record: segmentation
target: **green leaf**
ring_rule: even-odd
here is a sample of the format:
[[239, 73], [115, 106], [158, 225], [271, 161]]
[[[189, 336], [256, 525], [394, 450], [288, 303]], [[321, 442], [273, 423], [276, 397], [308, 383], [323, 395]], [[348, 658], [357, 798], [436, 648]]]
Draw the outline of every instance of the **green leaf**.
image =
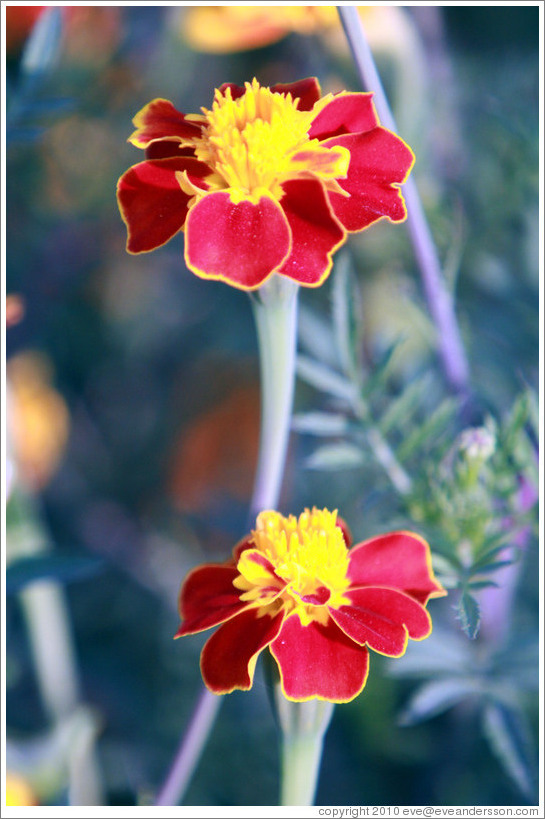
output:
[[531, 801], [536, 800], [537, 794], [535, 765], [529, 730], [519, 710], [500, 702], [492, 702], [485, 709], [483, 715], [483, 731], [491, 747], [505, 770], [512, 780], [524, 795]]
[[456, 561], [455, 556], [445, 556], [434, 551], [432, 558], [433, 567], [435, 572], [447, 575], [458, 575], [460, 569], [460, 565], [458, 561]]
[[426, 373], [425, 375], [410, 383], [397, 398], [393, 399], [384, 413], [378, 420], [378, 425], [382, 433], [386, 434], [393, 429], [403, 428], [414, 413], [415, 409], [421, 405], [423, 396], [427, 396], [431, 390], [432, 378], [430, 374]]
[[305, 304], [300, 304], [298, 319], [298, 338], [299, 348], [304, 351], [312, 358], [335, 369], [339, 364], [339, 357], [336, 347], [334, 334], [330, 325], [329, 316], [327, 319], [310, 309]]
[[348, 443], [340, 443], [338, 444], [324, 445], [316, 450], [305, 462], [305, 467], [309, 469], [324, 470], [340, 470], [361, 467], [365, 460], [365, 456], [361, 449]]
[[37, 556], [27, 557], [16, 560], [7, 567], [6, 574], [6, 592], [15, 593], [31, 583], [42, 580], [52, 580], [62, 583], [83, 580], [103, 570], [106, 565], [105, 561], [99, 557], [81, 556], [69, 556], [49, 554]]
[[316, 412], [309, 412], [294, 415], [291, 426], [294, 431], [319, 436], [338, 436], [347, 434], [349, 423], [345, 415], [339, 414]]
[[389, 676], [400, 678], [422, 679], [427, 681], [432, 677], [438, 678], [466, 676], [472, 671], [474, 664], [472, 644], [458, 631], [447, 630], [439, 626], [434, 626], [432, 633], [428, 639], [421, 643], [409, 643], [406, 653], [388, 666]]
[[494, 561], [486, 564], [480, 567], [478, 572], [474, 570], [472, 566], [472, 573], [475, 574], [480, 574], [478, 575], [489, 573], [513, 564], [516, 560], [504, 560], [502, 561]]
[[468, 588], [471, 588], [473, 591], [478, 590], [485, 588], [499, 588], [499, 584], [493, 581], [487, 580], [486, 581], [482, 580], [483, 581], [472, 581], [468, 584]]
[[386, 382], [394, 362], [395, 354], [401, 347], [404, 341], [404, 338], [398, 338], [387, 348], [373, 368], [372, 374], [366, 378], [361, 394], [364, 399], [373, 394], [380, 386]]
[[482, 687], [479, 681], [473, 678], [460, 677], [451, 679], [435, 680], [421, 686], [412, 697], [408, 704], [399, 717], [399, 723], [404, 726], [412, 725], [440, 714], [471, 696], [482, 694]]
[[444, 400], [434, 412], [430, 415], [428, 419], [419, 425], [400, 445], [396, 453], [399, 460], [403, 461], [417, 450], [419, 450], [426, 441], [435, 437], [439, 432], [443, 432], [449, 421], [451, 421], [455, 414], [459, 405], [459, 401], [453, 398], [449, 398]]
[[328, 394], [345, 400], [349, 405], [353, 405], [357, 397], [354, 385], [346, 378], [335, 371], [311, 358], [300, 355], [297, 360], [297, 372], [298, 376], [317, 389]]
[[362, 310], [361, 303], [361, 297], [355, 277], [349, 267], [348, 255], [341, 256], [335, 267], [335, 273], [332, 286], [332, 301], [333, 325], [340, 362], [344, 372], [351, 378], [359, 378], [361, 373], [361, 363], [359, 359], [359, 347]]
[[501, 534], [501, 544], [488, 549], [480, 554], [479, 558], [473, 563], [471, 569], [473, 573], [475, 573], [480, 570], [494, 559], [498, 555], [508, 547], [508, 542], [511, 537], [511, 534]]
[[529, 416], [528, 396], [525, 392], [517, 398], [511, 410], [503, 430], [503, 445], [506, 452], [511, 453], [515, 448], [517, 439], [524, 426], [528, 420]]
[[470, 639], [475, 639], [478, 633], [480, 625], [480, 610], [479, 605], [473, 596], [464, 590], [456, 607], [457, 611], [457, 615], [462, 625], [462, 629]]

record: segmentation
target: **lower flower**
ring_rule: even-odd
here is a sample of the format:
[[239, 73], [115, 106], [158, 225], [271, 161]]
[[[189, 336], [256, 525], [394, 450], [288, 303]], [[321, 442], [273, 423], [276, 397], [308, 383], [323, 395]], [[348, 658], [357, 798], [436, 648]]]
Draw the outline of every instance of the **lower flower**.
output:
[[200, 667], [207, 687], [218, 695], [251, 688], [258, 655], [268, 647], [278, 666], [283, 694], [291, 701], [304, 701], [315, 698], [335, 702], [349, 702], [361, 692], [368, 676], [369, 648], [391, 657], [403, 656], [409, 638], [420, 641], [430, 635], [432, 624], [426, 605], [429, 599], [447, 594], [433, 575], [429, 545], [416, 534], [400, 531], [376, 537], [351, 547], [351, 535], [337, 513], [314, 508], [296, 516], [285, 517], [274, 511], [264, 511], [258, 516], [255, 530], [235, 547], [232, 558], [224, 564], [209, 564], [196, 568], [187, 576], [180, 593], [181, 626], [176, 638], [220, 626], [203, 647]]

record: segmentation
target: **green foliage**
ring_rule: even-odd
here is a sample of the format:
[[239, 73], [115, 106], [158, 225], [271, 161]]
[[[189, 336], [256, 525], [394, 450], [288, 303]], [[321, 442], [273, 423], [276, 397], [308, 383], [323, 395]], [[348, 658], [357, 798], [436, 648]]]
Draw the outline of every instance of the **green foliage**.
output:
[[504, 703], [494, 701], [487, 704], [482, 715], [484, 733], [502, 765], [524, 795], [530, 800], [536, 800], [537, 794], [537, 772], [535, 768], [532, 742], [526, 722], [520, 708]]
[[530, 658], [512, 645], [501, 646], [481, 636], [484, 600], [481, 595], [508, 582], [501, 570], [514, 569], [530, 536], [535, 533], [536, 521], [538, 411], [536, 393], [526, 387], [504, 414], [487, 411], [481, 424], [474, 426], [465, 422], [466, 408], [460, 399], [447, 394], [429, 367], [407, 379], [399, 362], [403, 339], [391, 344], [367, 367], [362, 352], [364, 329], [356, 314], [363, 299], [359, 285], [345, 258], [332, 285], [331, 327], [326, 317], [313, 316], [311, 323], [321, 336], [334, 339], [337, 346], [324, 357], [320, 343], [313, 347], [306, 336], [302, 339], [307, 354], [300, 357], [299, 377], [322, 395], [320, 411], [302, 412], [295, 419], [294, 430], [316, 443], [305, 461], [306, 469], [357, 471], [359, 486], [371, 483], [382, 496], [382, 510], [395, 510], [397, 525], [422, 531], [432, 547], [435, 572], [449, 593], [446, 604], [454, 616], [447, 631], [442, 626], [422, 645], [392, 667], [394, 676], [416, 676], [421, 682], [400, 715], [400, 725], [412, 725], [470, 705], [480, 714], [478, 725], [493, 754], [525, 800], [536, 799], [533, 740], [527, 722], [520, 678], [535, 692], [535, 657]]
[[[535, 445], [536, 396], [528, 388], [518, 397], [504, 419], [497, 419], [488, 413], [482, 426], [465, 426], [461, 399], [445, 394], [437, 385], [430, 369], [399, 387], [400, 369], [396, 362], [402, 341], [389, 345], [366, 375], [361, 349], [363, 333], [361, 318], [358, 327], [357, 310], [362, 301], [361, 289], [345, 257], [332, 284], [331, 337], [336, 340], [336, 368], [320, 359], [320, 346], [299, 357], [298, 376], [323, 395], [325, 409], [296, 415], [293, 429], [303, 434], [330, 441], [320, 443], [305, 460], [308, 469], [337, 470], [379, 468], [389, 483], [386, 493], [397, 495], [396, 507], [400, 500], [407, 526], [418, 524], [440, 558], [438, 573], [446, 587], [456, 591], [456, 613], [462, 629], [473, 640], [480, 630], [480, 612], [476, 592], [494, 584], [494, 573], [516, 560], [515, 540], [531, 517], [531, 511], [520, 506], [520, 485], [525, 481], [531, 494], [537, 483]], [[330, 332], [325, 318], [321, 338]], [[314, 315], [312, 325], [320, 328], [320, 318]]]
[[462, 628], [469, 638], [475, 639], [478, 633], [480, 625], [480, 611], [479, 604], [467, 589], [464, 589], [461, 594], [457, 605], [458, 619], [460, 620]]
[[475, 714], [484, 737], [506, 773], [527, 800], [535, 800], [537, 784], [534, 745], [526, 708], [527, 694], [538, 689], [537, 664], [537, 646], [526, 638], [509, 638], [505, 646], [500, 647], [467, 640], [439, 626], [425, 643], [410, 651], [393, 666], [390, 672], [393, 677], [413, 678], [420, 681], [399, 716], [401, 725], [412, 726], [462, 706]]

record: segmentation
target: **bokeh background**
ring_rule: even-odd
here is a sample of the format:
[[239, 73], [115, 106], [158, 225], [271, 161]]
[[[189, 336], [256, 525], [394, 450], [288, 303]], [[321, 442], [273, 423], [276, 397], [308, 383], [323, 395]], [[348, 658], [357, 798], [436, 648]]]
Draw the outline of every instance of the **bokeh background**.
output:
[[[115, 198], [116, 179], [142, 155], [127, 142], [134, 114], [153, 97], [166, 97], [187, 114], [211, 104], [214, 88], [227, 81], [241, 84], [255, 76], [265, 85], [317, 75], [325, 92], [361, 88], [334, 7], [270, 7], [266, 7], [96, 6], [6, 7], [6, 234], [8, 457], [5, 467], [7, 530], [6, 670], [8, 778], [12, 804], [78, 804], [78, 780], [94, 780], [103, 805], [153, 805], [201, 690], [198, 659], [204, 636], [175, 641], [178, 587], [188, 570], [202, 561], [224, 560], [245, 530], [257, 450], [259, 422], [259, 377], [255, 334], [249, 298], [223, 284], [202, 281], [184, 269], [182, 236], [152, 254], [129, 256]], [[416, 152], [415, 176], [449, 284], [456, 292], [457, 312], [470, 364], [472, 399], [464, 423], [482, 423], [488, 413], [501, 423], [523, 391], [538, 389], [538, 7], [534, 6], [425, 6], [362, 6], [361, 16], [402, 136]], [[526, 652], [509, 684], [522, 722], [497, 734], [493, 715], [482, 721], [483, 690], [476, 683], [417, 710], [418, 672], [443, 649], [446, 665], [473, 666], [490, 651], [485, 630], [473, 641], [458, 627], [451, 597], [430, 604], [441, 639], [416, 645], [406, 665], [374, 655], [368, 685], [358, 700], [337, 708], [327, 738], [316, 805], [522, 805], [536, 803], [538, 563], [534, 520], [505, 600], [493, 616]], [[357, 335], [368, 374], [394, 344], [397, 356], [375, 391], [377, 413], [424, 373], [419, 412], [449, 396], [414, 256], [405, 228], [382, 223], [351, 239], [338, 264], [349, 265], [361, 296]], [[292, 435], [281, 507], [286, 514], [314, 504], [338, 508], [359, 541], [399, 525], [417, 529], [369, 452], [336, 437], [336, 449], [320, 449], [302, 422]], [[277, 735], [259, 666], [253, 691], [227, 696], [183, 803], [190, 805], [275, 805], [278, 797]], [[334, 271], [322, 289], [301, 292], [301, 351], [332, 366], [335, 362], [332, 307], [339, 304]], [[326, 386], [301, 377], [295, 395], [297, 414], [330, 407]], [[435, 456], [424, 440], [406, 466], [424, 482]], [[507, 637], [495, 655], [502, 670], [516, 665]], [[61, 659], [49, 694], [43, 683], [58, 647]], [[448, 449], [457, 434], [447, 423], [434, 432]], [[405, 435], [402, 416], [393, 433]]]

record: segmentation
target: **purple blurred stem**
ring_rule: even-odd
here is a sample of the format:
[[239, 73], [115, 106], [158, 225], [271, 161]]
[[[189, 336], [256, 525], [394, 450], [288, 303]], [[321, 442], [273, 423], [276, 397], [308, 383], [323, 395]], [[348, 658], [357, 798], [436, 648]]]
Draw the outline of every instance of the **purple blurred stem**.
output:
[[[481, 591], [478, 597], [481, 611], [481, 633], [488, 642], [497, 645], [506, 640], [512, 620], [512, 611], [514, 599], [523, 561], [517, 558], [525, 550], [531, 531], [531, 525], [526, 525], [518, 533], [513, 535], [513, 542], [504, 549], [499, 558], [514, 561], [509, 565], [497, 570], [493, 576], [493, 580], [497, 583], [497, 587], [486, 588]], [[539, 499], [537, 487], [526, 479], [522, 479], [517, 499], [517, 504], [520, 514], [529, 511]], [[510, 526], [511, 522], [507, 520], [506, 525]]]
[[[469, 392], [469, 369], [456, 318], [453, 298], [445, 283], [437, 252], [414, 180], [411, 176], [402, 188], [408, 214], [407, 226], [420, 271], [424, 290], [430, 312], [436, 327], [439, 351], [447, 378], [451, 386], [458, 392], [465, 393]], [[374, 103], [382, 125], [393, 132], [398, 132], [356, 7], [343, 6], [338, 8], [341, 20], [363, 87], [374, 92]]]
[[193, 773], [207, 740], [221, 702], [221, 697], [211, 694], [204, 686], [187, 731], [183, 737], [169, 774], [157, 797], [155, 806], [173, 806], [178, 804], [180, 796], [185, 790]]

